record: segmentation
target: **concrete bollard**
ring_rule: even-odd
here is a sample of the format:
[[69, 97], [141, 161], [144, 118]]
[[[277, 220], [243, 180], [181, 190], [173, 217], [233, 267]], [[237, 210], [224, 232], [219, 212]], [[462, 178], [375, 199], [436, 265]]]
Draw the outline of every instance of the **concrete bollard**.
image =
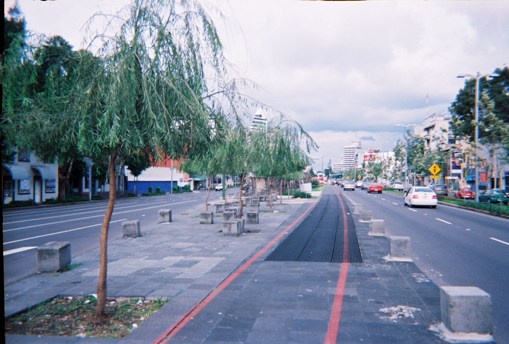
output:
[[215, 212], [218, 213], [222, 213], [224, 209], [224, 203], [216, 203], [214, 204], [215, 206]]
[[362, 209], [360, 211], [360, 220], [366, 222], [371, 220], [371, 211]]
[[123, 233], [123, 237], [135, 238], [141, 236], [140, 225], [140, 221], [138, 220], [135, 220], [131, 221], [125, 221], [122, 223]]
[[370, 227], [369, 232], [368, 234], [372, 236], [385, 236], [386, 232], [385, 231], [384, 220], [382, 219], [372, 219], [374, 220], [370, 220]]
[[71, 262], [71, 246], [69, 242], [49, 242], [37, 248], [36, 256], [37, 266], [37, 272], [56, 272], [64, 270]]
[[223, 235], [235, 236], [239, 236], [242, 234], [243, 230], [242, 225], [243, 220], [234, 220], [230, 221], [227, 221], [223, 222], [222, 227], [223, 225]]
[[171, 209], [160, 209], [158, 213], [158, 223], [165, 223], [172, 222], [172, 213]]
[[225, 221], [229, 221], [235, 218], [236, 213], [234, 211], [230, 210], [225, 210], [223, 213], [223, 220]]
[[388, 260], [399, 260], [412, 261], [411, 256], [411, 242], [410, 237], [406, 236], [389, 236], [390, 250]]
[[361, 214], [362, 206], [361, 204], [354, 204], [353, 209], [353, 214]]
[[443, 324], [447, 330], [456, 333], [472, 333], [492, 336], [494, 329], [494, 325], [492, 315], [492, 307], [491, 298], [489, 294], [477, 287], [471, 287], [445, 286], [441, 288], [440, 294], [441, 314]]
[[214, 212], [202, 212], [200, 215], [200, 224], [213, 224], [214, 222]]
[[259, 213], [257, 210], [256, 212], [252, 211], [248, 211], [246, 214], [246, 220], [248, 224], [259, 224]]

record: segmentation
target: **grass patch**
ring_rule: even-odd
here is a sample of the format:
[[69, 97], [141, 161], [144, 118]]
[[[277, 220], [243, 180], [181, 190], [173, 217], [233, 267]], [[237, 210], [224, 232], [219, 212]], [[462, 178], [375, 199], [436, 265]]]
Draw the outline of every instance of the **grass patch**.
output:
[[168, 301], [160, 299], [152, 300], [141, 298], [111, 298], [106, 301], [105, 315], [99, 319], [95, 316], [96, 299], [93, 295], [75, 297], [71, 296], [54, 298], [44, 302], [26, 311], [5, 319], [5, 332], [9, 334], [16, 334], [40, 336], [59, 336], [115, 338], [121, 338], [129, 334], [134, 329], [138, 327], [140, 323], [162, 307]]

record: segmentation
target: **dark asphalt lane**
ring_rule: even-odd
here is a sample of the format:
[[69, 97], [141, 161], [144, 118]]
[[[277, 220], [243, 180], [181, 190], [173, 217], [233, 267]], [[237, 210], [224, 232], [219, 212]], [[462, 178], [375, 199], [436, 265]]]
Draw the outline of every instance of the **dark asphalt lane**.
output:
[[437, 209], [425, 208], [410, 208], [403, 205], [402, 196], [387, 192], [380, 195], [370, 194], [357, 190], [353, 192], [343, 192], [346, 197], [372, 211], [372, 218], [383, 219], [388, 235], [410, 236], [414, 261], [439, 286], [477, 286], [491, 295], [496, 326], [495, 339], [501, 343], [509, 342], [509, 297], [508, 289], [509, 283], [509, 220], [443, 205], [439, 205]]

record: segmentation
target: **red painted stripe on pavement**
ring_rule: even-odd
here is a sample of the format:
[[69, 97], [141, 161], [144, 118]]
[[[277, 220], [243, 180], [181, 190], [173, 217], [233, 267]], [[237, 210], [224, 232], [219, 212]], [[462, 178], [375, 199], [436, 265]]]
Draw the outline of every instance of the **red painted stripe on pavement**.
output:
[[338, 336], [340, 323], [342, 306], [348, 271], [349, 264], [348, 259], [349, 248], [348, 245], [348, 222], [344, 203], [340, 196], [336, 193], [341, 206], [344, 231], [343, 260], [341, 264], [333, 303], [328, 325], [328, 327], [324, 343], [327, 344], [335, 344]]
[[295, 220], [271, 241], [225, 279], [209, 294], [205, 298], [186, 314], [165, 331], [156, 339], [151, 344], [159, 344], [168, 343], [170, 339], [176, 335], [176, 334], [211, 302], [243, 272], [250, 266], [262, 255], [277, 243], [305, 217], [318, 202], [315, 202]]

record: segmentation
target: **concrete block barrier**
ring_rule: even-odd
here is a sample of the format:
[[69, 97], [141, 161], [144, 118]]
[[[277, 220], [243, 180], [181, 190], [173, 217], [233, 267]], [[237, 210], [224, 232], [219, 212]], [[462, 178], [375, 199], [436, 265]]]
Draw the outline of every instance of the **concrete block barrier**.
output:
[[158, 213], [158, 223], [165, 223], [172, 222], [172, 213], [171, 209], [160, 209]]
[[50, 242], [38, 247], [36, 255], [37, 267], [37, 272], [56, 272], [64, 270], [71, 262], [71, 246], [69, 242]]
[[213, 224], [214, 222], [214, 212], [202, 212], [200, 215], [200, 224]]
[[140, 221], [138, 220], [135, 220], [131, 221], [124, 221], [122, 224], [123, 233], [123, 237], [135, 238], [141, 236], [140, 225]]
[[243, 220], [233, 220], [229, 221], [224, 221], [223, 224], [223, 233], [224, 235], [235, 236], [239, 236], [242, 234], [243, 230]]
[[223, 213], [223, 220], [225, 221], [229, 221], [234, 219], [236, 214], [233, 210], [225, 210]]
[[443, 324], [446, 329], [454, 333], [471, 333], [487, 335], [492, 335], [494, 330], [494, 324], [492, 314], [492, 307], [491, 298], [489, 294], [479, 288], [467, 286], [466, 287], [450, 286], [445, 286], [441, 288], [440, 294], [441, 314]]
[[389, 259], [397, 260], [401, 260], [412, 261], [411, 256], [411, 242], [410, 237], [406, 236], [389, 236], [388, 239], [389, 239], [390, 247]]
[[371, 221], [371, 211], [363, 209], [361, 209], [360, 212], [360, 220], [363, 221]]
[[[384, 221], [383, 219], [370, 219], [370, 226], [369, 233], [367, 234], [374, 236], [385, 236], [386, 234], [385, 228]], [[369, 218], [371, 218], [371, 212], [369, 212]]]
[[215, 212], [218, 213], [222, 213], [224, 209], [224, 203], [216, 203], [214, 204], [215, 208]]
[[246, 214], [246, 220], [248, 224], [259, 224], [259, 212], [257, 211], [247, 211]]
[[362, 206], [361, 204], [354, 204], [353, 207], [353, 214], [361, 214]]

